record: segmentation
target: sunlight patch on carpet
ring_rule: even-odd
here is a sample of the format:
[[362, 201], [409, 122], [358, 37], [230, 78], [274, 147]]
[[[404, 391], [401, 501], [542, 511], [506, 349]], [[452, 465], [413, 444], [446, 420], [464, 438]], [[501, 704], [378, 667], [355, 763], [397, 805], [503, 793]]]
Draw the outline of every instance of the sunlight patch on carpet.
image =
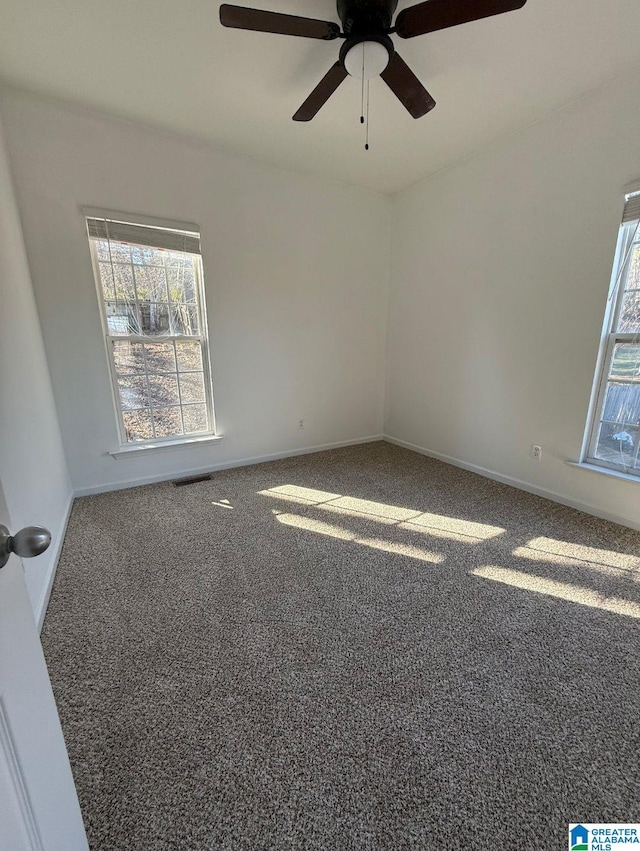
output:
[[640, 558], [635, 556], [615, 551], [596, 548], [545, 537], [532, 538], [525, 546], [513, 550], [513, 555], [542, 560], [548, 560], [557, 563], [557, 557], [569, 559], [599, 566], [606, 566], [628, 571], [640, 571]]
[[282, 485], [258, 492], [260, 495], [315, 507], [322, 510], [353, 517], [371, 519], [377, 522], [389, 525], [395, 525], [403, 529], [466, 543], [478, 543], [504, 534], [505, 528], [454, 517], [423, 512], [422, 510], [341, 495], [293, 485]]
[[471, 575], [481, 578], [494, 581], [524, 590], [533, 592], [617, 614], [640, 619], [640, 605], [635, 602], [615, 597], [606, 597], [594, 590], [571, 584], [497, 566], [482, 566], [471, 571]]
[[384, 552], [395, 554], [430, 563], [437, 564], [442, 563], [445, 559], [444, 555], [426, 550], [400, 542], [389, 541], [376, 538], [360, 538], [353, 532], [340, 526], [323, 522], [313, 518], [288, 513], [276, 514], [277, 521], [282, 524], [288, 526], [341, 540], [348, 541]]

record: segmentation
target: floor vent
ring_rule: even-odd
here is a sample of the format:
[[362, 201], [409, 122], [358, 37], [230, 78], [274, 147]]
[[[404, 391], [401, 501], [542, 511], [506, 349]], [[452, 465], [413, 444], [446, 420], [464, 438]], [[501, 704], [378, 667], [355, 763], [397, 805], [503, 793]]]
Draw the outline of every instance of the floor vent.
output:
[[200, 475], [194, 476], [173, 480], [173, 486], [180, 487], [185, 486], [201, 482], [211, 480], [211, 474], [204, 474]]

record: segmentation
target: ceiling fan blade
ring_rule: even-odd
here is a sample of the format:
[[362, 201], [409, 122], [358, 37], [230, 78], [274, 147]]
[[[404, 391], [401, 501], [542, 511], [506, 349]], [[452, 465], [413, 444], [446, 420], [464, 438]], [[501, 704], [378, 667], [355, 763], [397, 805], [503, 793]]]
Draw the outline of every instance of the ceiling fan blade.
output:
[[340, 28], [337, 23], [254, 9], [226, 4], [222, 4], [220, 8], [220, 20], [223, 26], [263, 32], [296, 36], [327, 40], [332, 40], [338, 37], [340, 33]]
[[382, 73], [381, 77], [409, 112], [415, 119], [420, 118], [436, 106], [436, 102], [401, 57], [396, 52], [386, 68]]
[[327, 73], [298, 110], [293, 117], [293, 121], [310, 121], [317, 113], [348, 75], [340, 62], [336, 62]]
[[401, 11], [397, 18], [395, 26], [396, 31], [399, 36], [406, 39], [495, 15], [518, 9], [525, 5], [526, 0], [425, 0], [427, 1]]

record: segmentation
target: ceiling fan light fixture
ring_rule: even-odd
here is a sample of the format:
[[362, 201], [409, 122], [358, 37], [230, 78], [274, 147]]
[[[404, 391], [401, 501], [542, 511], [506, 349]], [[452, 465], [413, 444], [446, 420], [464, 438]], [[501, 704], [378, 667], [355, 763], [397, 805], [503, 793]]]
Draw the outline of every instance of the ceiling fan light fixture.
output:
[[389, 64], [390, 58], [390, 53], [387, 47], [379, 41], [365, 40], [354, 44], [346, 53], [343, 60], [345, 69], [350, 76], [360, 79], [369, 80], [383, 73]]

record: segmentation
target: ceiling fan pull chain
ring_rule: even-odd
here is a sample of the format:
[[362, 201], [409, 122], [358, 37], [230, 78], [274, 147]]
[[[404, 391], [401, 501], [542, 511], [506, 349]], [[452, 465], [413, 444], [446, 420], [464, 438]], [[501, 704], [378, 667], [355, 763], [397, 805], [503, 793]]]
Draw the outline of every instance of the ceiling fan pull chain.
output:
[[364, 94], [365, 86], [365, 78], [364, 74], [365, 70], [365, 55], [364, 42], [362, 45], [362, 68], [361, 91], [361, 112], [360, 123], [364, 124], [365, 120], [364, 116], [365, 106], [365, 98]]
[[370, 102], [370, 82], [371, 81], [367, 80], [367, 91], [366, 114], [366, 137], [365, 150], [368, 151], [369, 149], [369, 124]]

